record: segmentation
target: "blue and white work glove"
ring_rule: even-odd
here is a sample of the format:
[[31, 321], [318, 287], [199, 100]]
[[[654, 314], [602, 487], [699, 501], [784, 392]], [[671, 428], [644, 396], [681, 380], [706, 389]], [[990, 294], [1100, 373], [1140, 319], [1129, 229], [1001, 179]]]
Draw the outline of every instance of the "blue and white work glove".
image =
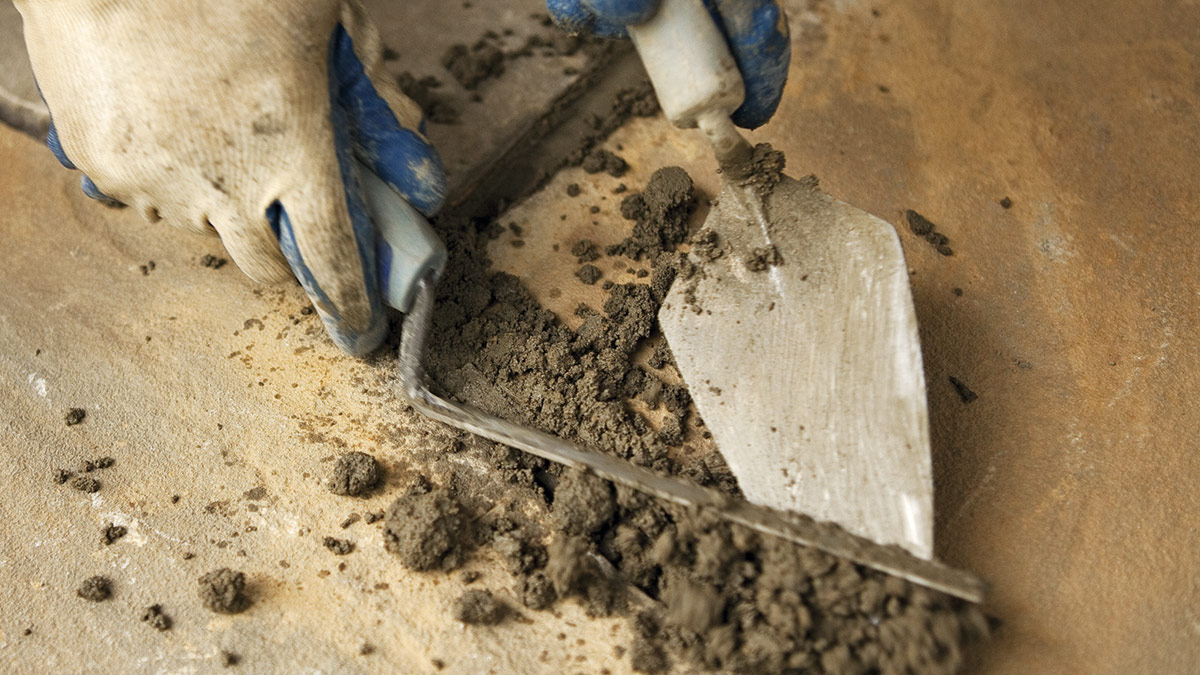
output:
[[[786, 81], [790, 58], [790, 40], [786, 15], [776, 0], [703, 0], [724, 35], [741, 73], [746, 91], [745, 101], [731, 116], [734, 123], [743, 128], [753, 129], [767, 123], [778, 107]], [[626, 26], [639, 24], [653, 17], [662, 0], [547, 0], [547, 6], [556, 23], [570, 33], [588, 33], [603, 37], [618, 38], [628, 37]]]
[[54, 118], [48, 144], [65, 167], [83, 171], [82, 186], [89, 196], [127, 204], [152, 222], [160, 220], [198, 232], [217, 232], [238, 267], [258, 282], [278, 282], [294, 275], [301, 282], [335, 342], [350, 355], [365, 355], [380, 344], [388, 331], [376, 264], [376, 232], [365, 210], [357, 172], [361, 161], [426, 216], [438, 210], [445, 197], [445, 177], [439, 157], [421, 133], [421, 110], [389, 82], [380, 62], [380, 39], [356, 0], [63, 0], [15, 0], [24, 20], [26, 42], [39, 86]]

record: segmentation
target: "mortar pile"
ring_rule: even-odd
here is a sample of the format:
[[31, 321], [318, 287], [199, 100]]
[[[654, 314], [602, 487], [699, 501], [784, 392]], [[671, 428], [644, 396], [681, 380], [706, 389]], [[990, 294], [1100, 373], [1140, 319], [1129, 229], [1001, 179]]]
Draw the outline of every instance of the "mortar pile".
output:
[[[544, 609], [558, 597], [578, 597], [593, 615], [631, 615], [637, 639], [630, 652], [635, 670], [666, 671], [675, 659], [692, 668], [777, 672], [957, 672], [963, 665], [963, 645], [988, 633], [979, 608], [812, 549], [805, 548], [579, 473], [571, 473], [550, 462], [484, 442], [492, 481], [520, 486], [532, 499], [497, 516], [495, 507], [460, 520], [461, 532], [448, 538], [472, 542], [436, 564], [453, 570], [475, 546], [489, 547], [507, 559], [517, 597], [530, 609]], [[583, 324], [573, 331], [536, 301], [515, 276], [490, 270], [485, 249], [490, 222], [441, 223], [452, 256], [439, 290], [427, 368], [436, 388], [449, 397], [589, 447], [605, 449], [635, 463], [738, 495], [735, 480], [710, 444], [691, 442], [707, 435], [677, 378], [664, 374], [674, 368], [655, 319], [667, 287], [679, 272], [698, 274], [675, 250], [686, 238], [686, 221], [696, 201], [684, 171], [673, 168], [658, 171], [645, 192], [629, 195], [624, 213], [638, 222], [631, 237], [605, 253], [652, 260], [651, 283], [614, 285], [601, 309], [579, 306]], [[470, 482], [452, 471], [433, 481], [433, 500], [472, 512], [472, 498], [461, 489]], [[387, 521], [388, 536], [420, 548], [425, 531], [398, 516]], [[629, 404], [634, 398], [667, 410], [665, 422], [654, 422]], [[636, 356], [648, 350], [656, 367], [639, 366]]]

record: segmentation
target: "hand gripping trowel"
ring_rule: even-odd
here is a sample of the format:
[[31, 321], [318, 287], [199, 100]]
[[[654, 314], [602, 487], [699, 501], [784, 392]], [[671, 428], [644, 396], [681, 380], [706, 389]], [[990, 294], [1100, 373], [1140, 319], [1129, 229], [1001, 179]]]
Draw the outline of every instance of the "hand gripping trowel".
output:
[[[986, 587], [980, 579], [932, 560], [932, 493], [924, 383], [916, 325], [903, 257], [895, 231], [885, 222], [834, 199], [813, 187], [786, 177], [765, 197], [745, 185], [752, 151], [728, 118], [745, 96], [741, 79], [723, 38], [700, 0], [664, 0], [656, 17], [629, 30], [668, 118], [679, 127], [699, 127], [711, 142], [726, 179], [719, 203], [711, 212], [705, 226], [717, 233], [727, 255], [704, 266], [698, 281], [676, 281], [658, 317], [692, 396], [749, 502], [653, 472], [619, 459], [441, 398], [426, 388], [422, 359], [431, 324], [435, 284], [445, 261], [445, 248], [419, 213], [368, 170], [359, 171], [371, 217], [380, 232], [379, 259], [385, 302], [404, 312], [398, 374], [405, 395], [420, 413], [480, 436], [684, 505], [707, 509], [729, 520], [973, 602], [982, 601]], [[752, 249], [774, 246], [783, 263], [754, 273], [746, 263]], [[841, 529], [814, 521], [835, 521]]]

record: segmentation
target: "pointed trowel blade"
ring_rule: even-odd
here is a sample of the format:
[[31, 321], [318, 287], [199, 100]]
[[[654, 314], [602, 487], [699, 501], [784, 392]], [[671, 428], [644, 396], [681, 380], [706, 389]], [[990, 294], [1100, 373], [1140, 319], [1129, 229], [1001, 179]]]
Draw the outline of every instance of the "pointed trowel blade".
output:
[[916, 556], [932, 559], [932, 483], [925, 387], [920, 347], [906, 264], [895, 229], [883, 220], [835, 199], [816, 187], [815, 180], [802, 182], [786, 177], [764, 201], [740, 188], [726, 186], [704, 225], [717, 234], [716, 246], [701, 259], [694, 247], [690, 260], [697, 266], [689, 278], [685, 269], [674, 284], [659, 314], [661, 325], [697, 407], [750, 502], [839, 523], [849, 531], [882, 544], [899, 544]]

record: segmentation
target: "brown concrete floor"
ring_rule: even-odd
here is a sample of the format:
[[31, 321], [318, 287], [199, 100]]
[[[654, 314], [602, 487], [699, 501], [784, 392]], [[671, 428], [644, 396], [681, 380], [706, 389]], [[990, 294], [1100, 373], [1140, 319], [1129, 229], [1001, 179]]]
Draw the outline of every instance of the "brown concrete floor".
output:
[[[901, 227], [922, 331], [934, 445], [938, 556], [989, 578], [995, 588], [988, 610], [1004, 622], [980, 658], [981, 672], [1186, 673], [1200, 663], [1199, 423], [1189, 404], [1196, 391], [1200, 280], [1196, 236], [1200, 21], [1190, 3], [1104, 1], [1092, 3], [901, 1], [886, 6], [845, 0], [788, 2], [797, 51], [790, 85], [778, 119], [755, 136], [787, 151], [792, 174], [817, 173], [827, 191], [900, 225], [906, 207], [923, 212], [950, 238], [956, 255], [945, 259]], [[386, 663], [425, 668], [431, 655], [456, 654], [456, 670], [543, 670], [504, 651], [516, 643], [528, 654], [549, 650], [559, 671], [578, 655], [617, 670], [608, 630], [569, 614], [477, 633], [444, 625], [445, 608], [457, 588], [404, 574], [365, 534], [348, 576], [312, 579], [312, 569], [332, 568], [314, 539], [258, 527], [248, 559], [211, 543], [199, 502], [173, 516], [160, 501], [172, 491], [195, 489], [196, 501], [231, 499], [260, 484], [272, 495], [273, 518], [330, 529], [350, 509], [321, 492], [313, 469], [343, 441], [357, 447], [379, 445], [378, 397], [356, 384], [384, 374], [335, 354], [312, 325], [291, 326], [302, 300], [298, 289], [261, 292], [229, 268], [216, 273], [195, 267], [195, 258], [216, 246], [84, 202], [70, 177], [28, 140], [0, 130], [5, 169], [0, 184], [6, 249], [0, 258], [0, 365], [3, 393], [5, 482], [30, 496], [1, 505], [4, 520], [53, 532], [40, 540], [4, 529], [0, 582], [17, 594], [20, 617], [0, 625], [0, 660], [24, 670], [70, 662], [80, 633], [130, 648], [146, 638], [128, 615], [144, 600], [169, 600], [187, 620], [154, 654], [175, 666], [215, 654], [219, 644], [279, 644], [311, 662], [351, 669]], [[596, 293], [567, 276], [574, 266], [543, 253], [583, 235], [614, 236], [620, 226], [607, 181], [571, 171], [505, 217], [526, 225], [526, 247], [494, 246], [499, 265], [518, 271], [558, 310]], [[176, 586], [209, 566], [232, 563], [262, 576], [271, 591], [244, 622], [208, 622]], [[712, 195], [711, 164], [696, 141], [652, 120], [634, 122], [612, 139], [634, 166], [628, 184], [640, 185], [658, 165], [683, 162]], [[113, 447], [143, 465], [139, 485], [116, 473], [98, 503], [47, 484], [51, 467]], [[80, 612], [71, 592], [75, 563], [95, 569], [135, 570], [144, 584], [102, 611], [117, 631]], [[147, 553], [133, 555], [91, 544], [113, 504], [146, 524]], [[325, 611], [331, 598], [343, 627], [318, 639], [312, 611]], [[76, 404], [96, 411], [81, 427], [58, 427], [63, 409]], [[588, 644], [563, 651], [553, 632], [570, 625]], [[375, 663], [353, 654], [359, 635], [383, 645]], [[404, 443], [389, 433], [380, 454], [402, 465]], [[964, 406], [947, 380], [953, 374], [980, 396]], [[360, 593], [385, 579], [392, 583], [376, 604], [362, 603]], [[267, 520], [241, 507], [229, 520], [241, 528]], [[175, 566], [181, 543], [197, 551], [196, 569]], [[100, 667], [126, 663], [118, 652], [92, 648]], [[38, 643], [21, 643], [25, 618], [36, 618]], [[59, 608], [68, 616], [69, 645], [54, 630]], [[400, 414], [392, 424], [416, 432], [429, 428]], [[161, 268], [144, 279], [135, 267], [153, 257]], [[299, 442], [315, 424], [326, 439], [313, 445]], [[242, 332], [247, 317], [264, 321], [262, 334]], [[567, 200], [563, 185], [581, 182], [584, 196]], [[170, 412], [146, 414], [162, 396]]]
[[[887, 4], [853, 3], [845, 14], [811, 1], [824, 28], [797, 27], [802, 47], [779, 119], [761, 135], [786, 149], [794, 173], [815, 172], [830, 192], [899, 224], [903, 208], [920, 210], [950, 237], [956, 256], [945, 259], [905, 231], [926, 366], [934, 447], [938, 553], [947, 562], [979, 572], [996, 584], [991, 610], [1005, 622], [985, 656], [985, 672], [1186, 672], [1200, 665], [1200, 454], [1200, 417], [1189, 401], [1199, 390], [1200, 253], [1195, 214], [1200, 204], [1197, 153], [1200, 149], [1200, 16], [1191, 2], [934, 2], [909, 0]], [[964, 406], [947, 380], [951, 374], [971, 385], [980, 399]], [[1014, 202], [1008, 211], [997, 204], [1006, 195]]]

